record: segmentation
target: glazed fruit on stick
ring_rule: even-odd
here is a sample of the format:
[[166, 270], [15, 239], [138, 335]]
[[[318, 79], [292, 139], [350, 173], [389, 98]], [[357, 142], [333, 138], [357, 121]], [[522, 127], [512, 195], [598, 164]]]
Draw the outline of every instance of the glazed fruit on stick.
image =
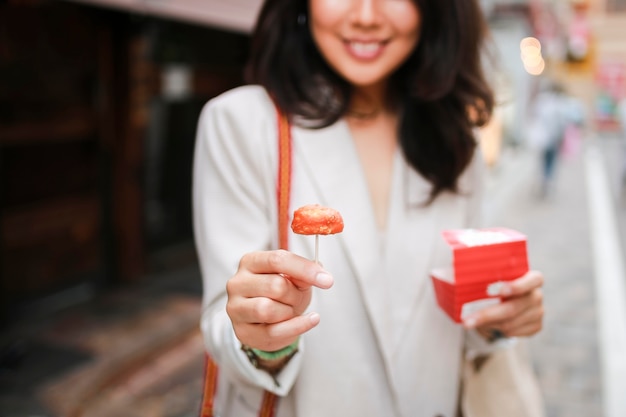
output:
[[339, 233], [343, 231], [344, 225], [341, 214], [337, 210], [317, 204], [303, 206], [295, 210], [291, 226], [293, 233], [305, 235], [315, 235], [315, 262], [319, 264], [319, 235], [327, 235]]

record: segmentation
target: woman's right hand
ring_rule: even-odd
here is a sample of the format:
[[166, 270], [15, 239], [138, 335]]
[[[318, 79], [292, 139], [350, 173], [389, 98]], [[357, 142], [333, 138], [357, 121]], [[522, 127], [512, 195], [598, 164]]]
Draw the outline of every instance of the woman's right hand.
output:
[[319, 314], [313, 312], [303, 315], [311, 300], [313, 286], [328, 290], [333, 284], [333, 277], [318, 264], [314, 262], [284, 250], [250, 252], [241, 258], [238, 271], [228, 282], [226, 287], [228, 296], [226, 310], [231, 320], [236, 336], [242, 343], [251, 347], [267, 351], [276, 351], [292, 343], [302, 334], [316, 326], [320, 319]]

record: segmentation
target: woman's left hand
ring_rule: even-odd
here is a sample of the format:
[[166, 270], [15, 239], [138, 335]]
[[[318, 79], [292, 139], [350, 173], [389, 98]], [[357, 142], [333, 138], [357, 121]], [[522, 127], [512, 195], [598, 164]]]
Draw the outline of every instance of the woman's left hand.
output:
[[523, 276], [515, 280], [502, 283], [499, 293], [502, 299], [502, 303], [481, 310], [464, 319], [464, 326], [469, 329], [475, 329], [486, 338], [490, 340], [497, 336], [513, 337], [518, 336], [530, 336], [539, 332], [542, 328], [544, 312], [542, 287], [544, 280], [543, 274], [538, 271], [530, 271]]

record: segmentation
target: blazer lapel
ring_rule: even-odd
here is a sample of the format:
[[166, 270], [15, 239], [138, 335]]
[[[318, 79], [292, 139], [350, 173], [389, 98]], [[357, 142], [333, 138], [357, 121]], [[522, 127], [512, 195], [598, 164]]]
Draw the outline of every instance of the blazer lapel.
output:
[[[402, 172], [401, 178], [395, 177], [392, 202], [389, 217], [387, 247], [385, 262], [385, 276], [389, 278], [389, 285], [393, 301], [389, 308], [394, 331], [390, 339], [391, 357], [403, 341], [404, 329], [411, 320], [415, 320], [417, 309], [420, 303], [435, 301], [423, 299], [428, 295], [427, 287], [430, 283], [430, 268], [448, 265], [453, 258], [441, 236], [441, 230], [466, 227], [468, 197], [472, 193], [470, 180], [467, 173], [460, 177], [458, 185], [460, 193], [442, 192], [433, 203], [426, 205], [432, 186], [413, 169], [403, 162], [395, 173]], [[444, 262], [440, 266], [434, 262]]]
[[390, 328], [386, 325], [384, 296], [386, 292], [381, 259], [382, 255], [380, 234], [377, 228], [369, 193], [358, 156], [347, 124], [343, 120], [327, 128], [318, 130], [295, 128], [293, 133], [294, 143], [294, 165], [302, 164], [315, 187], [316, 194], [320, 199], [319, 203], [339, 210], [345, 222], [344, 232], [336, 236], [343, 248], [358, 281], [370, 320], [372, 324], [380, 346], [385, 346], [390, 334]]
[[390, 280], [387, 284], [391, 293], [389, 311], [393, 331], [388, 342], [391, 357], [400, 343], [408, 322], [415, 319], [415, 309], [422, 299], [429, 281], [429, 269], [432, 264], [433, 248], [437, 242], [439, 230], [441, 226], [440, 211], [435, 203], [427, 204], [432, 185], [401, 160], [396, 166], [393, 185], [387, 233], [385, 264], [385, 276]]

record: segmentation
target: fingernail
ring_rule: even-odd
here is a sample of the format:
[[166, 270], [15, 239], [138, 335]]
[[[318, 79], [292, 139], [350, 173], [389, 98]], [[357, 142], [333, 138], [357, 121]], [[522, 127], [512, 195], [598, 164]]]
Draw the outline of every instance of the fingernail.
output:
[[317, 286], [324, 288], [328, 288], [332, 285], [334, 281], [332, 276], [330, 274], [323, 272], [321, 272], [317, 274], [315, 279]]
[[464, 325], [468, 328], [474, 328], [477, 322], [478, 321], [474, 318], [469, 318], [465, 320], [464, 321]]
[[309, 318], [312, 324], [317, 325], [320, 321], [320, 315], [318, 314], [319, 313], [313, 312], [309, 314]]
[[510, 296], [512, 293], [512, 289], [509, 285], [505, 284], [500, 288], [500, 295], [505, 296]]
[[489, 285], [488, 284], [487, 291], [487, 295], [492, 297], [496, 296], [500, 294], [502, 290], [503, 284], [502, 282], [496, 282]]
[[491, 297], [499, 296], [507, 296], [511, 295], [512, 291], [509, 285], [503, 282], [498, 281], [489, 285], [487, 288], [487, 295]]

